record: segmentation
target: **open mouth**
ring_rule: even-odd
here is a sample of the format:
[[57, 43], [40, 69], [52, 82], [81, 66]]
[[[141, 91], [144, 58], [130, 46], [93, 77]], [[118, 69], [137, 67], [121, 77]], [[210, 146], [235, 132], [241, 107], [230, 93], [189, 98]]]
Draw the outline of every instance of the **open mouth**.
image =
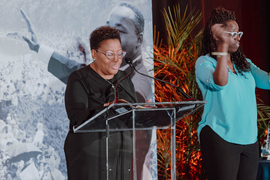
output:
[[119, 65], [116, 65], [112, 66], [112, 69], [117, 70], [119, 69]]

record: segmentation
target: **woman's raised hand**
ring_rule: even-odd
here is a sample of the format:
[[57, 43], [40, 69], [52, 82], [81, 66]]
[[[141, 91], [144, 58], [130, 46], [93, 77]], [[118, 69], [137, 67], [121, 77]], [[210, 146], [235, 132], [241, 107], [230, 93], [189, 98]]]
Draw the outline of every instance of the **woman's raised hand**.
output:
[[220, 46], [223, 46], [222, 50], [223, 49], [224, 49], [223, 52], [227, 52], [225, 51], [228, 50], [229, 40], [230, 42], [230, 37], [228, 33], [225, 33], [225, 28], [223, 24], [214, 24], [211, 28], [211, 29], [213, 36], [213, 37], [216, 42], [216, 43], [218, 50]]

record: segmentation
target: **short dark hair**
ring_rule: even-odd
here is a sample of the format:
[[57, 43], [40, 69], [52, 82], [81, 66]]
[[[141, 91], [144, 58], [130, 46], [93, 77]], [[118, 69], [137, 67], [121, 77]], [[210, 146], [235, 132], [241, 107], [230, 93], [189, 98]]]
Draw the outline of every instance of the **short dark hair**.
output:
[[130, 3], [126, 2], [121, 2], [117, 5], [121, 7], [124, 6], [131, 9], [135, 14], [135, 19], [134, 24], [135, 22], [136, 33], [138, 34], [144, 32], [144, 21], [145, 21], [144, 17], [142, 13], [137, 6], [134, 5]]
[[101, 26], [93, 31], [90, 35], [90, 40], [89, 38], [90, 46], [90, 50], [95, 49], [95, 50], [99, 48], [101, 43], [106, 40], [111, 39], [118, 39], [120, 42], [121, 44], [121, 40], [119, 32], [116, 28], [108, 26]]
[[[211, 57], [216, 58], [216, 56], [212, 55], [211, 56], [211, 53], [216, 51], [216, 46], [211, 29], [212, 25], [217, 24], [219, 23], [224, 25], [226, 28], [227, 24], [228, 23], [226, 22], [231, 20], [236, 21], [236, 17], [234, 12], [232, 11], [226, 10], [225, 8], [221, 7], [217, 7], [211, 12], [210, 16], [206, 21], [203, 35], [202, 44], [201, 55], [203, 55], [210, 54]], [[246, 72], [250, 70], [250, 63], [247, 61], [245, 56], [241, 49], [241, 47], [239, 47], [237, 51], [233, 53], [231, 53], [231, 60], [235, 63], [237, 71], [238, 70], [243, 76], [242, 72]]]

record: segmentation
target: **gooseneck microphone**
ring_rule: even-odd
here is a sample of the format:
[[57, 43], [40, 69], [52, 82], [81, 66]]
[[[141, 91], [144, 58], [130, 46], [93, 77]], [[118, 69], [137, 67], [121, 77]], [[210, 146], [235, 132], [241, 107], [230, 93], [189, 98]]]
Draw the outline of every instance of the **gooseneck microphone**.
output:
[[118, 100], [117, 93], [117, 88], [120, 83], [121, 82], [133, 73], [134, 70], [132, 68], [132, 71], [125, 76], [117, 82], [117, 83], [114, 87], [114, 99], [113, 103], [118, 103], [121, 101]]
[[145, 76], [159, 81], [170, 85], [174, 87], [186, 98], [188, 99], [186, 100], [194, 100], [194, 98], [193, 98], [187, 94], [179, 87], [178, 87], [175, 85], [166, 81], [150, 76], [142, 73], [136, 70], [136, 69], [132, 64], [132, 60], [129, 58], [125, 58], [125, 61], [131, 68], [133, 70], [139, 74]]

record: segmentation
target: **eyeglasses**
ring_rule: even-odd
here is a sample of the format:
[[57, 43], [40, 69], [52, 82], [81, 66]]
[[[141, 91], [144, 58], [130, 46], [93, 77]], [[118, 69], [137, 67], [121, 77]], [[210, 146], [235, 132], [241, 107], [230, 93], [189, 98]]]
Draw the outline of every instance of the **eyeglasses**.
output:
[[96, 51], [100, 52], [106, 56], [109, 60], [113, 60], [115, 58], [115, 54], [119, 60], [120, 59], [123, 58], [126, 54], [126, 52], [121, 50], [116, 53], [110, 52], [111, 51], [104, 53], [106, 52], [101, 51], [97, 49]]
[[244, 32], [232, 32], [224, 31], [224, 32], [229, 34], [234, 38], [238, 37], [236, 36], [238, 35], [240, 39], [242, 37], [243, 33]]

